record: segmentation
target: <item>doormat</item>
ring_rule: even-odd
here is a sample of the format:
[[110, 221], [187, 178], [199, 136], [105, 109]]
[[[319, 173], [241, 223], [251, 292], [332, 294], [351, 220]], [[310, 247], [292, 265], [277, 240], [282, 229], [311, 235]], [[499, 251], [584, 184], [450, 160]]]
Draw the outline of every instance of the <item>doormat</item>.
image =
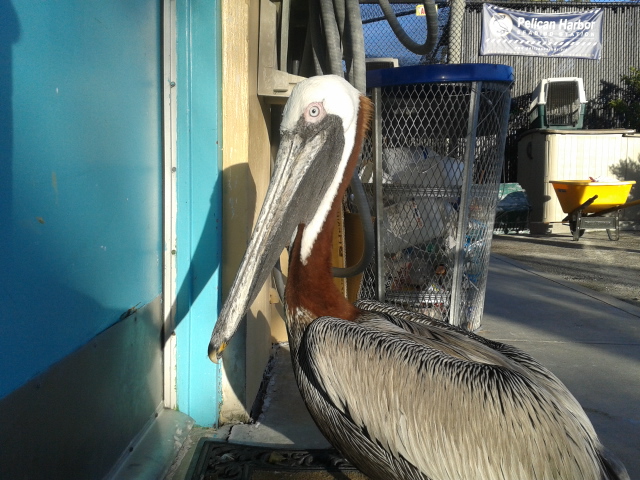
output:
[[232, 444], [220, 441], [201, 439], [198, 446], [185, 480], [323, 480], [327, 479], [340, 480], [368, 480], [365, 476], [349, 463], [334, 449], [319, 449], [299, 450]]

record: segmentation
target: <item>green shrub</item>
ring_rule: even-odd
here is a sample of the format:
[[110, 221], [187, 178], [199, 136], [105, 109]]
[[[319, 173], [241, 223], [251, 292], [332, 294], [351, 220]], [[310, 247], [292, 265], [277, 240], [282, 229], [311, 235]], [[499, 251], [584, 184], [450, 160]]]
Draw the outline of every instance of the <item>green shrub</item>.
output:
[[609, 103], [616, 115], [620, 117], [625, 127], [634, 129], [640, 132], [640, 69], [635, 67], [630, 67], [630, 74], [620, 76], [624, 86], [620, 90], [620, 97], [609, 102]]

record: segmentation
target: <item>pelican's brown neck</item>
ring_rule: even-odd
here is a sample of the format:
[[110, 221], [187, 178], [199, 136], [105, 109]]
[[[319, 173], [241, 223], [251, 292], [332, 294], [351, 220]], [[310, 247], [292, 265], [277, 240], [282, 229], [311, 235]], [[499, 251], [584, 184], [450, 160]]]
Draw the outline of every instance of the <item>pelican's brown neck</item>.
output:
[[340, 292], [333, 282], [331, 261], [333, 231], [338, 210], [341, 206], [342, 200], [358, 162], [363, 140], [369, 128], [373, 112], [373, 105], [368, 98], [361, 96], [357, 120], [356, 136], [353, 149], [343, 175], [343, 178], [334, 201], [314, 244], [306, 264], [301, 261], [301, 244], [304, 228], [303, 223], [299, 226], [290, 256], [289, 273], [286, 292], [287, 307], [290, 321], [295, 317], [294, 312], [299, 309], [303, 309], [311, 314], [312, 320], [321, 316], [331, 316], [348, 320], [354, 320], [360, 312]]

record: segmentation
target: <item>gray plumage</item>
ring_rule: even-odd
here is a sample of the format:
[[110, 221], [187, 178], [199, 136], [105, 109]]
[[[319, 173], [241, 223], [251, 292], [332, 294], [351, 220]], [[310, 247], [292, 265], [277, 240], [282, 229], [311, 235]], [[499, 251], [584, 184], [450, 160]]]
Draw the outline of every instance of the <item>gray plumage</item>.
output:
[[292, 361], [301, 393], [315, 422], [329, 441], [366, 474], [375, 479], [564, 479], [628, 479], [623, 466], [604, 449], [584, 411], [563, 384], [548, 370], [525, 353], [511, 346], [492, 341], [422, 315], [372, 301], [362, 301], [355, 305], [364, 312], [356, 322], [327, 317], [315, 318], [306, 329], [294, 318], [288, 322]]

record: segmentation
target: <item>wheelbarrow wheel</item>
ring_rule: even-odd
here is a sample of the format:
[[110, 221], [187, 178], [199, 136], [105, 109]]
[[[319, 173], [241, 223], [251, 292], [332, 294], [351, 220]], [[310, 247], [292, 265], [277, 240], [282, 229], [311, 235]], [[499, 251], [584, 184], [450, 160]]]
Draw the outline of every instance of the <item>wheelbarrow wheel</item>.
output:
[[[577, 240], [575, 232], [576, 232], [577, 226], [577, 221], [573, 220], [570, 220], [569, 223], [570, 231], [576, 240]], [[578, 238], [583, 236], [584, 232], [585, 234], [585, 229], [580, 229], [578, 233]]]

